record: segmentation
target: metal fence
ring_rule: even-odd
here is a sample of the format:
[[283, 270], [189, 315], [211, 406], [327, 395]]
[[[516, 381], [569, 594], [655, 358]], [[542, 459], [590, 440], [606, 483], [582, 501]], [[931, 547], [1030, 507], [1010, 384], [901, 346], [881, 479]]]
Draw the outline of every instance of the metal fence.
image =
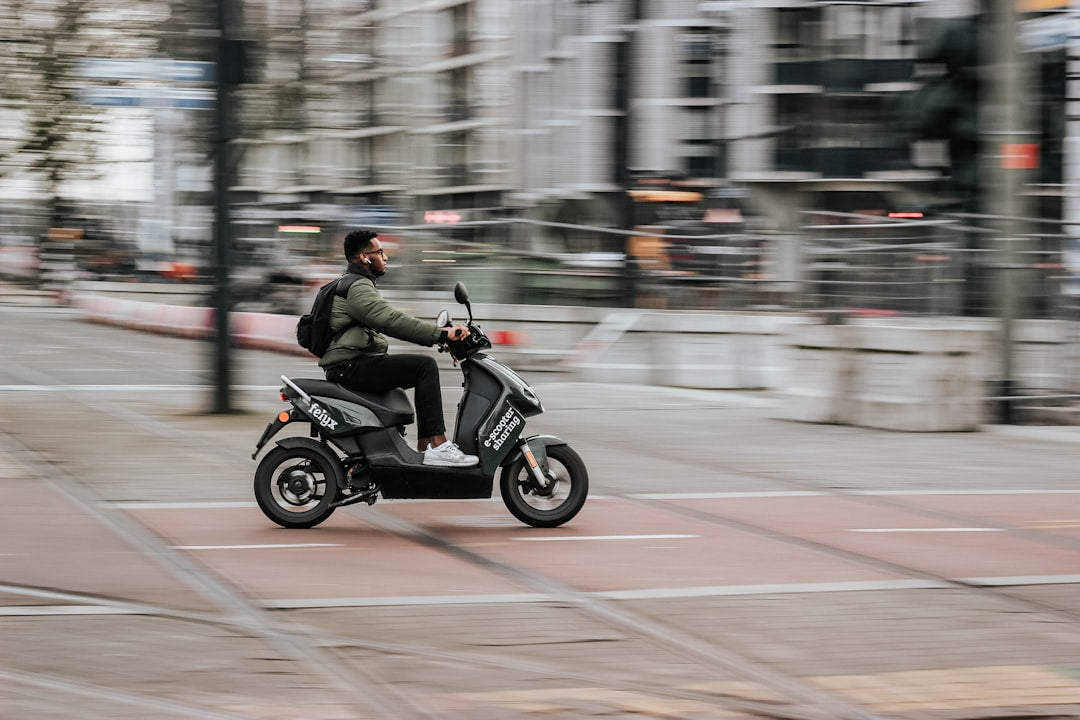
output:
[[[1062, 293], [1066, 275], [1063, 261], [1067, 238], [1058, 222], [1025, 219], [1026, 233], [1004, 241], [995, 227], [999, 218], [963, 215], [899, 221], [883, 218], [820, 211], [806, 214], [803, 226], [796, 232], [701, 234], [651, 232], [513, 218], [439, 225], [377, 227], [391, 249], [393, 270], [384, 280], [386, 287], [411, 293], [442, 292], [460, 278], [468, 283], [476, 296], [488, 302], [711, 310], [819, 310], [879, 314], [994, 317], [1002, 313], [1002, 274], [1013, 274], [1017, 318], [1076, 319], [1075, 298]], [[27, 272], [26, 254], [40, 249], [44, 219], [31, 208], [8, 208], [0, 216], [1, 272]], [[332, 269], [341, 264], [336, 240], [320, 250], [322, 257], [291, 255], [288, 264]], [[1002, 246], [1013, 244], [1010, 262], [1003, 261]]]
[[[1004, 308], [1000, 286], [1005, 272], [1016, 280], [1013, 312], [1018, 320], [1040, 323], [1040, 341], [1018, 340], [1016, 353], [1025, 354], [1038, 346], [1038, 369], [1025, 372], [1027, 379], [1038, 379], [1026, 392], [1068, 400], [1080, 391], [1080, 298], [1062, 293], [1066, 274], [1062, 258], [1067, 237], [1055, 224], [1031, 221], [1027, 232], [1007, 240], [994, 228], [999, 217], [955, 216], [903, 221], [821, 212], [810, 214], [800, 232], [701, 236], [662, 234], [516, 220], [464, 224], [450, 228], [404, 227], [384, 229], [397, 245], [383, 286], [407, 296], [447, 297], [454, 282], [462, 279], [480, 302], [615, 306], [742, 312], [816, 312], [846, 316], [973, 317], [994, 329]], [[1005, 242], [1014, 243], [1008, 256], [1002, 249]], [[1025, 368], [1037, 360], [1022, 357]]]
[[39, 267], [39, 243], [47, 228], [47, 219], [39, 208], [29, 203], [6, 203], [0, 211], [0, 277], [25, 282], [33, 282], [38, 279]]
[[[815, 213], [816, 221], [805, 225], [803, 235], [804, 261], [799, 306], [916, 315], [997, 316], [1003, 311], [1002, 274], [1014, 274], [1016, 293], [1012, 300], [1017, 317], [1050, 319], [1068, 316], [1068, 298], [1062, 293], [1065, 276], [1063, 252], [1067, 238], [1056, 221], [1022, 220], [1032, 229], [1006, 240], [994, 226], [1002, 217], [961, 215], [917, 221], [885, 222], [839, 213]], [[1004, 243], [1012, 243], [1011, 254], [1005, 255]]]
[[[1064, 251], [1068, 239], [1058, 222], [1023, 220], [1024, 233], [1006, 240], [996, 228], [1001, 218], [965, 215], [903, 220], [814, 211], [798, 231], [785, 233], [686, 234], [634, 231], [515, 218], [437, 225], [376, 227], [391, 255], [391, 269], [381, 286], [399, 297], [448, 298], [454, 283], [463, 280], [478, 303], [574, 305], [741, 312], [820, 312], [861, 315], [999, 317], [1004, 309], [1000, 289], [1004, 272], [1013, 274], [1015, 318], [1054, 321], [1054, 344], [1060, 359], [1046, 374], [1045, 390], [1078, 390], [1080, 376], [1080, 297], [1064, 294]], [[2, 217], [0, 266], [29, 249], [34, 235], [40, 236], [42, 219], [29, 209]], [[313, 281], [338, 273], [341, 263], [336, 242], [326, 242], [320, 257], [299, 258], [297, 272], [307, 280], [293, 285], [295, 312], [307, 301]], [[278, 297], [275, 292], [255, 292], [255, 298]], [[1005, 243], [1012, 243], [1011, 253], [1002, 252]]]
[[[957, 216], [897, 221], [851, 214], [815, 212], [799, 232], [708, 235], [669, 234], [516, 219], [462, 223], [451, 226], [404, 226], [379, 228], [393, 242], [393, 271], [385, 285], [408, 292], [434, 292], [463, 278], [487, 301], [511, 303], [622, 306], [709, 310], [829, 310], [875, 314], [954, 316], [997, 316], [1002, 310], [999, 289], [1003, 272], [1015, 274], [1017, 317], [1051, 319], [1070, 318], [1069, 296], [1062, 293], [1065, 276], [1063, 253], [1067, 237], [1056, 224], [1032, 220], [1033, 230], [1008, 241], [1000, 239], [989, 216]], [[1007, 268], [1002, 260], [1001, 243], [1013, 242], [1013, 262]]]

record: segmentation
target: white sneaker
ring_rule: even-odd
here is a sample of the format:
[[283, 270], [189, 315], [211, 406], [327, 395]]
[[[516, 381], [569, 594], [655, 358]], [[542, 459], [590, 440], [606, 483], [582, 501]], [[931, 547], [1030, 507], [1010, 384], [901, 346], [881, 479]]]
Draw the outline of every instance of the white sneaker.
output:
[[431, 466], [458, 467], [466, 467], [478, 464], [479, 457], [463, 453], [457, 445], [449, 440], [437, 447], [433, 447], [429, 444], [428, 448], [424, 453], [423, 464]]

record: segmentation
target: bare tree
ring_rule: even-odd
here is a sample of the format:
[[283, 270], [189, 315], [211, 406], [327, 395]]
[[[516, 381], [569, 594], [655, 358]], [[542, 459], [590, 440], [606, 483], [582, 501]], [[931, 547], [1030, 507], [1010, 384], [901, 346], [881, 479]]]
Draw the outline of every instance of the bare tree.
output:
[[97, 176], [99, 148], [97, 133], [104, 118], [102, 108], [87, 104], [81, 94], [87, 81], [79, 73], [84, 59], [97, 57], [124, 58], [142, 57], [156, 46], [156, 38], [150, 29], [162, 14], [152, 3], [132, 2], [120, 8], [100, 0], [0, 0], [0, 64], [4, 71], [3, 107], [6, 130], [0, 150], [0, 177], [18, 176], [35, 183], [43, 199], [45, 217], [51, 225], [60, 221], [64, 203], [63, 186], [68, 180]]

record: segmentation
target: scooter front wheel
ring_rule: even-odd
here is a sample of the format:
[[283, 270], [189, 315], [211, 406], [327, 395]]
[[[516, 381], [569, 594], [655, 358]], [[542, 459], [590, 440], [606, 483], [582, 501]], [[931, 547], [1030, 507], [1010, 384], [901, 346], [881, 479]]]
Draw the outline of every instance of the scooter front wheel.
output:
[[334, 469], [323, 455], [311, 449], [303, 447], [284, 448], [277, 447], [266, 454], [258, 466], [254, 477], [254, 493], [259, 507], [270, 520], [285, 528], [307, 528], [314, 527], [328, 518], [335, 509], [332, 505], [337, 495], [337, 486]]
[[560, 526], [574, 517], [584, 505], [588, 492], [588, 475], [584, 462], [576, 452], [567, 445], [554, 445], [546, 448], [549, 483], [546, 487], [539, 485], [523, 457], [504, 468], [500, 477], [500, 491], [506, 507], [516, 518], [531, 526], [548, 528]]

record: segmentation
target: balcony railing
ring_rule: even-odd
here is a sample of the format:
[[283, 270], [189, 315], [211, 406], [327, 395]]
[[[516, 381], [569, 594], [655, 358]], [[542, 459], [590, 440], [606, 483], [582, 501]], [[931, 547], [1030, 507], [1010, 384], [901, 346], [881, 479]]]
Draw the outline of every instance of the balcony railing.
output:
[[874, 84], [908, 82], [913, 78], [913, 61], [909, 59], [887, 59], [835, 58], [824, 60], [813, 60], [780, 62], [775, 64], [775, 83], [779, 85], [806, 85], [821, 86], [827, 90], [839, 91], [848, 90], [862, 90], [867, 85]]
[[777, 169], [819, 173], [824, 177], [842, 178], [859, 178], [870, 172], [877, 172], [901, 169], [909, 164], [910, 152], [907, 148], [877, 147], [831, 147], [789, 148], [779, 147], [774, 155]]
[[472, 108], [470, 104], [463, 100], [449, 102], [445, 107], [443, 113], [447, 121], [454, 122], [470, 119], [472, 116]]

